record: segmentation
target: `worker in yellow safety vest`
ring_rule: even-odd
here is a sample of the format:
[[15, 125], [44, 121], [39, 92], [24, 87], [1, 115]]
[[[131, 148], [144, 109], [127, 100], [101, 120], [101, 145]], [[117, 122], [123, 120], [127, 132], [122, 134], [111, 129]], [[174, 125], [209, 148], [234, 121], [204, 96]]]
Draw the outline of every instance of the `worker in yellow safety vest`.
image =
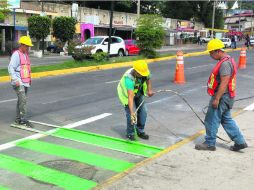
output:
[[[149, 137], [144, 130], [146, 122], [147, 114], [147, 109], [144, 101], [144, 97], [146, 96], [150, 97], [154, 95], [152, 88], [151, 79], [150, 81], [151, 75], [147, 63], [143, 60], [139, 60], [134, 63], [133, 68], [127, 70], [122, 77], [119, 83], [117, 88], [118, 96], [122, 105], [123, 105], [126, 113], [127, 123], [127, 138], [131, 140], [135, 140], [135, 129], [139, 138], [145, 139], [149, 139]], [[136, 114], [134, 110], [134, 104], [136, 108], [139, 108]]]

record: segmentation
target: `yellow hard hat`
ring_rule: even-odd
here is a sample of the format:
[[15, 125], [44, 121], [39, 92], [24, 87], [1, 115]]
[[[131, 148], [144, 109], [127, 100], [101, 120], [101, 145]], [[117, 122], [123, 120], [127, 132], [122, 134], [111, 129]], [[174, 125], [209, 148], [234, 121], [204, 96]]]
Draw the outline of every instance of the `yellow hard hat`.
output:
[[213, 39], [209, 41], [207, 45], [207, 52], [209, 52], [215, 50], [223, 49], [225, 46], [221, 40], [217, 39]]
[[29, 46], [33, 46], [31, 39], [29, 36], [22, 36], [21, 38], [20, 36], [19, 43], [19, 44], [23, 44]]
[[133, 66], [134, 69], [141, 75], [146, 77], [147, 76], [150, 74], [150, 71], [149, 71], [147, 63], [143, 60], [139, 60], [135, 62]]

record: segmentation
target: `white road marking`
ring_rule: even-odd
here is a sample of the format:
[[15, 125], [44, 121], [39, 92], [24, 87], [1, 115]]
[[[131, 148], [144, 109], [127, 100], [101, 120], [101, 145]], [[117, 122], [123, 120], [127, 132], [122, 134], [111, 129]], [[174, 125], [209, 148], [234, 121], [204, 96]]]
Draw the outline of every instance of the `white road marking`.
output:
[[250, 79], [254, 79], [254, 77], [252, 76], [241, 74], [237, 76]]
[[89, 95], [95, 94], [93, 93], [88, 93], [86, 94], [76, 96], [66, 97], [67, 98], [58, 99], [53, 101], [42, 103], [40, 104], [46, 105], [47, 104], [51, 104], [63, 101], [72, 99], [82, 97]]
[[209, 65], [203, 65], [194, 67], [186, 68], [186, 70], [189, 70], [198, 68], [205, 67], [212, 66], [212, 64], [207, 64]]
[[[23, 138], [13, 141], [0, 145], [0, 151], [16, 146], [17, 143], [26, 140], [38, 139], [46, 136], [53, 133], [59, 129], [51, 129], [53, 130], [46, 131], [44, 132], [48, 134], [36, 134]], [[102, 119], [104, 118], [113, 115], [110, 113], [105, 113], [92, 117], [86, 119], [75, 123], [66, 125], [62, 127], [59, 126], [59, 128], [72, 128], [89, 123], [93, 122], [97, 120]]]
[[105, 113], [103, 114], [89, 118], [81, 121], [70, 124], [64, 126], [64, 128], [69, 128], [67, 129], [73, 128], [89, 123], [93, 122], [97, 120], [102, 119], [111, 115], [113, 114], [110, 113]]
[[11, 99], [7, 100], [4, 100], [0, 101], [0, 103], [4, 103], [8, 102], [17, 101], [17, 99]]
[[243, 109], [246, 111], [253, 111], [254, 109], [254, 103], [252, 103], [252, 104], [248, 106], [245, 108]]
[[113, 81], [105, 82], [107, 84], [116, 83], [120, 81], [121, 80], [117, 80]]

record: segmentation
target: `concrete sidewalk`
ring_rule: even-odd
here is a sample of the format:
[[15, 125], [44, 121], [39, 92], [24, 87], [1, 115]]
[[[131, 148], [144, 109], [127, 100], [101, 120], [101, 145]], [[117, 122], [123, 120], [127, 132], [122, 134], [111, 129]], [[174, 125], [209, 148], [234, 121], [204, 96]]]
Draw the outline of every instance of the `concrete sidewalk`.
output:
[[[253, 124], [254, 120], [252, 111], [246, 111], [237, 116], [235, 119], [239, 125], [246, 139], [249, 148], [245, 149], [240, 152], [231, 152], [228, 147], [234, 143], [226, 144], [218, 139], [217, 144], [217, 150], [213, 152], [207, 151], [198, 151], [194, 149], [195, 143], [202, 142], [204, 137], [203, 135], [194, 140], [186, 144], [177, 146], [171, 148], [172, 150], [158, 158], [148, 162], [142, 166], [136, 168], [122, 178], [117, 180], [113, 180], [108, 184], [104, 184], [103, 190], [131, 190], [135, 189], [140, 190], [186, 190], [249, 190], [253, 189], [254, 183], [253, 176], [254, 178], [254, 156], [253, 152], [254, 142]], [[227, 139], [227, 136], [221, 126], [219, 136]]]

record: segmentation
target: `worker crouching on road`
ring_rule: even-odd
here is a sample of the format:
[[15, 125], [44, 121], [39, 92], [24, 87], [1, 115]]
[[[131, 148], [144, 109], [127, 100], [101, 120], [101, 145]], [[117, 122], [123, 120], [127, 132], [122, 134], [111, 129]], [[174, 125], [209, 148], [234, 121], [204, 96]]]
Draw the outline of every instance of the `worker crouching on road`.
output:
[[205, 142], [201, 144], [196, 144], [195, 149], [200, 150], [206, 150], [215, 151], [216, 137], [220, 123], [230, 138], [235, 144], [229, 148], [231, 149], [229, 150], [236, 151], [246, 148], [247, 146], [243, 136], [234, 120], [232, 119], [230, 109], [231, 111], [234, 101], [236, 85], [236, 79], [237, 67], [235, 62], [233, 58], [232, 58], [224, 52], [224, 45], [222, 41], [218, 39], [214, 39], [209, 42], [207, 46], [207, 50], [210, 54], [211, 58], [218, 61], [213, 69], [211, 74], [208, 80], [207, 87], [207, 91], [211, 98], [209, 103], [208, 110], [205, 117], [205, 125], [206, 131]]
[[[125, 109], [127, 121], [127, 138], [131, 140], [135, 140], [135, 129], [139, 137], [143, 139], [149, 139], [149, 137], [144, 131], [147, 115], [147, 111], [146, 106], [144, 102], [144, 96], [148, 96], [150, 97], [154, 95], [152, 88], [150, 77], [150, 72], [147, 63], [144, 61], [136, 61], [131, 69], [127, 70], [123, 76], [120, 81], [117, 88], [119, 98], [121, 102]], [[136, 115], [134, 108], [134, 104], [137, 110], [138, 106], [139, 108]]]
[[27, 111], [27, 91], [31, 84], [31, 73], [30, 60], [28, 56], [29, 47], [33, 46], [30, 37], [26, 36], [22, 36], [19, 40], [19, 44], [20, 44], [19, 48], [12, 54], [8, 69], [11, 79], [11, 83], [17, 95], [18, 99], [16, 109], [16, 118], [15, 123], [17, 124], [24, 125], [28, 127], [32, 127], [32, 124], [28, 121], [26, 117]]

